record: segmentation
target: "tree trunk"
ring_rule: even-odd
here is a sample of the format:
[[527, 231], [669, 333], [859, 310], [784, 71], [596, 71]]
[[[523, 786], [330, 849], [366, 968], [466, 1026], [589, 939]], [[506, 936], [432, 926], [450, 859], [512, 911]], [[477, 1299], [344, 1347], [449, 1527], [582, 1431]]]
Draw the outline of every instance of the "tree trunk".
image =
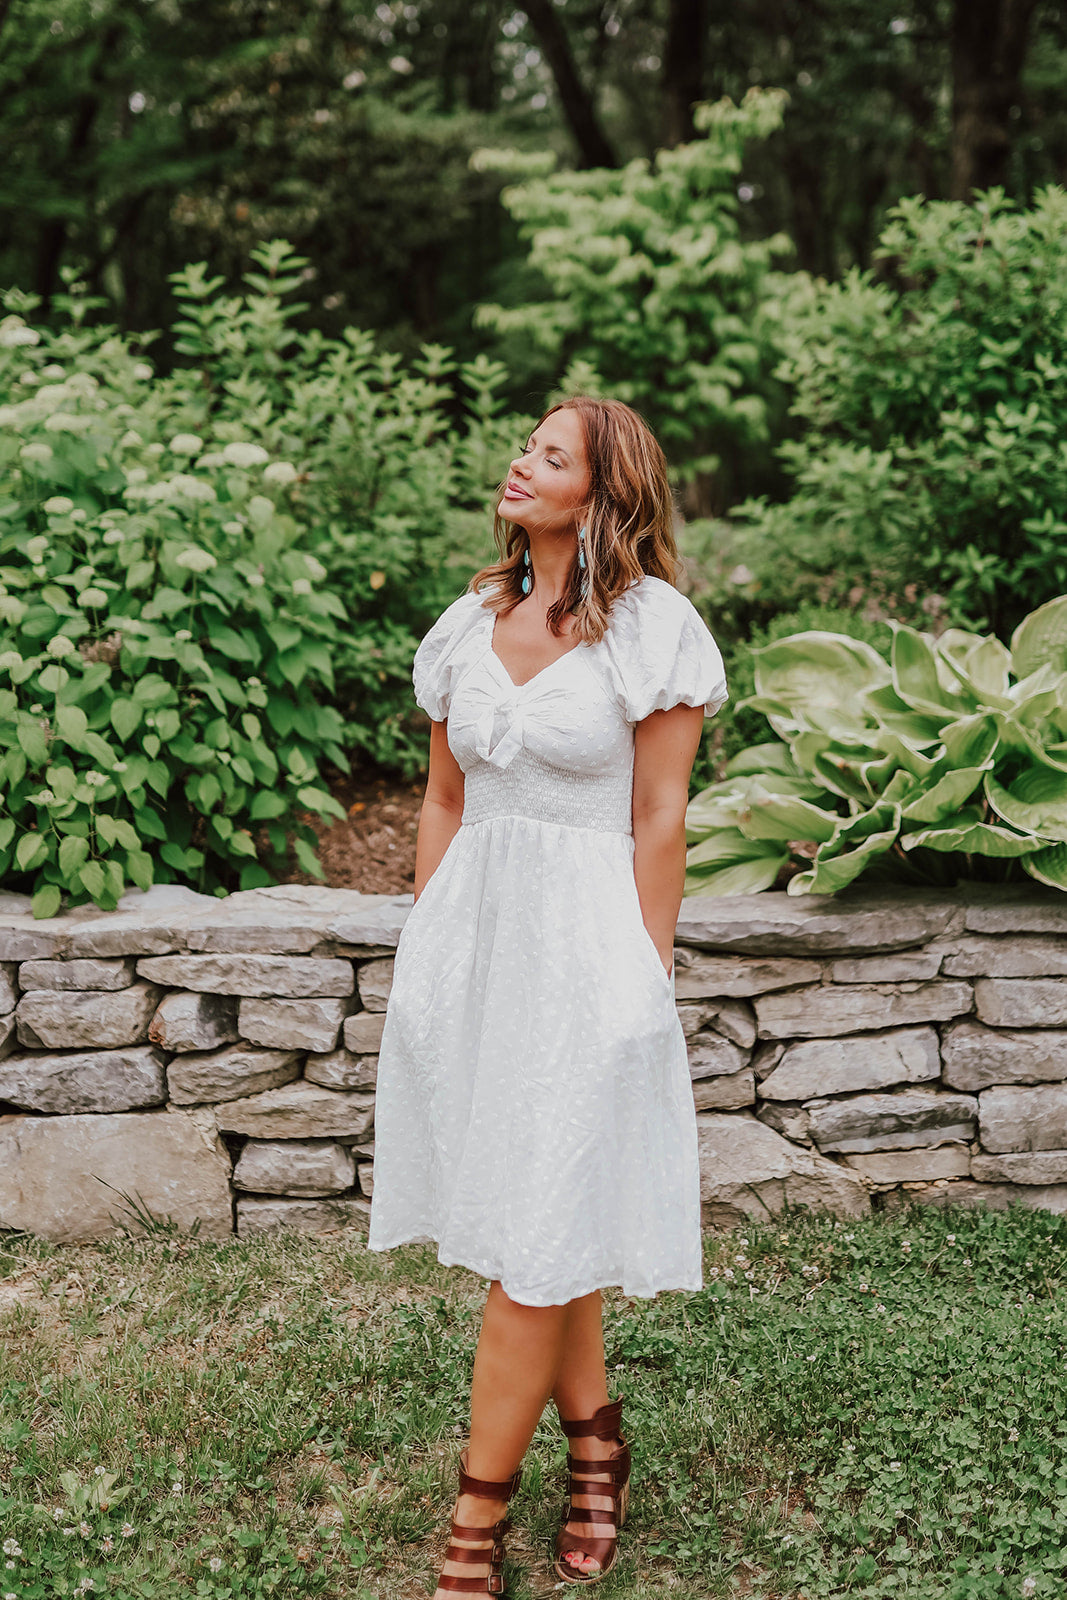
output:
[[952, 151], [952, 196], [967, 201], [974, 191], [997, 185], [1006, 186], [1011, 145], [1011, 109], [1020, 103], [1021, 77], [1037, 0], [954, 0], [951, 47], [953, 80]]
[[696, 133], [691, 108], [702, 98], [704, 49], [708, 23], [708, 0], [670, 0], [663, 60], [663, 82], [665, 106], [665, 142], [669, 149], [691, 140]]
[[551, 0], [524, 0], [523, 8], [535, 32], [554, 79], [564, 115], [578, 146], [583, 167], [614, 167], [618, 165], [617, 157], [598, 120], [592, 99], [581, 82], [565, 30]]

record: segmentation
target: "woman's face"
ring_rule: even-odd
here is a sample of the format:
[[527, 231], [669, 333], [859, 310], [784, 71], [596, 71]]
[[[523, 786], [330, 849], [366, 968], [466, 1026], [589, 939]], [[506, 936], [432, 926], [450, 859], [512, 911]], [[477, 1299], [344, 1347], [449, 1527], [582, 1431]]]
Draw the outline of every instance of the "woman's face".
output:
[[584, 436], [578, 413], [572, 409], [563, 409], [555, 412], [532, 433], [525, 447], [511, 464], [506, 485], [498, 507], [501, 516], [524, 527], [529, 533], [574, 533], [578, 513], [587, 501], [590, 483]]

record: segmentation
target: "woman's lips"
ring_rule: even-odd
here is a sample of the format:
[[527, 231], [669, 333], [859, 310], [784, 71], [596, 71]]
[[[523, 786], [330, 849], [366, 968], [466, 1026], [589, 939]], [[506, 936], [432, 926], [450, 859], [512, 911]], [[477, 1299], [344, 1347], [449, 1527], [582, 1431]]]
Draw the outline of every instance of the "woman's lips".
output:
[[503, 498], [508, 499], [532, 498], [533, 496], [509, 480], [506, 485]]

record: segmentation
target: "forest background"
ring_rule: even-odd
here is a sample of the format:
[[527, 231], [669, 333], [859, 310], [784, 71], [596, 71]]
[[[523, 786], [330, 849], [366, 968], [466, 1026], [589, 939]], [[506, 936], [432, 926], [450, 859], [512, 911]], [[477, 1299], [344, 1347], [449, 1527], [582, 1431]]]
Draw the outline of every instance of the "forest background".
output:
[[[0, 276], [7, 319], [0, 326], [0, 519], [6, 637], [37, 708], [10, 710], [2, 865], [51, 904], [61, 888], [108, 903], [125, 877], [176, 876], [221, 889], [276, 875], [296, 841], [298, 869], [315, 874], [313, 817], [333, 817], [350, 768], [415, 780], [426, 763], [426, 724], [410, 702], [410, 662], [418, 637], [490, 553], [487, 506], [523, 425], [550, 399], [575, 388], [620, 394], [642, 408], [665, 441], [678, 486], [685, 585], [723, 643], [735, 697], [697, 759], [694, 788], [767, 732], [759, 711], [737, 707], [753, 684], [752, 647], [805, 627], [835, 628], [889, 653], [891, 622], [1009, 633], [1027, 611], [1064, 591], [1067, 230], [1067, 8], [1040, 0], [599, 0], [537, 0], [520, 12], [493, 0], [322, 1], [0, 0]], [[102, 768], [87, 817], [113, 796], [127, 832], [110, 840], [53, 825], [30, 730], [51, 696], [55, 735]], [[41, 641], [76, 643], [80, 680]], [[59, 705], [82, 705], [99, 745]], [[197, 672], [216, 686], [188, 699]], [[248, 593], [241, 562], [266, 586]]]

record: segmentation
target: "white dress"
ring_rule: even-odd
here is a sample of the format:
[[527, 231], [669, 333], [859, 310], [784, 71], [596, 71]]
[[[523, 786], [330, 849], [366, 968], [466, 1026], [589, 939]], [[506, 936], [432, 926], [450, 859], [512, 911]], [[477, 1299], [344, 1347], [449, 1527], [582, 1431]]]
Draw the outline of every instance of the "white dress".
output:
[[701, 1287], [701, 1235], [695, 1111], [685, 1043], [674, 1001], [674, 986], [643, 923], [633, 870], [632, 799], [635, 724], [653, 711], [684, 703], [715, 713], [727, 698], [721, 654], [694, 606], [670, 584], [645, 575], [615, 600], [607, 633], [595, 645], [578, 644], [519, 688], [491, 647], [496, 616], [469, 592], [449, 606], [421, 642], [413, 668], [416, 701], [434, 720], [447, 720], [448, 743], [464, 775], [463, 821], [407, 918], [399, 940], [379, 1059], [370, 1248], [380, 1251], [410, 1241], [435, 1241], [440, 1261], [498, 1280], [512, 1300], [532, 1306], [558, 1304], [613, 1284], [632, 1297]]

